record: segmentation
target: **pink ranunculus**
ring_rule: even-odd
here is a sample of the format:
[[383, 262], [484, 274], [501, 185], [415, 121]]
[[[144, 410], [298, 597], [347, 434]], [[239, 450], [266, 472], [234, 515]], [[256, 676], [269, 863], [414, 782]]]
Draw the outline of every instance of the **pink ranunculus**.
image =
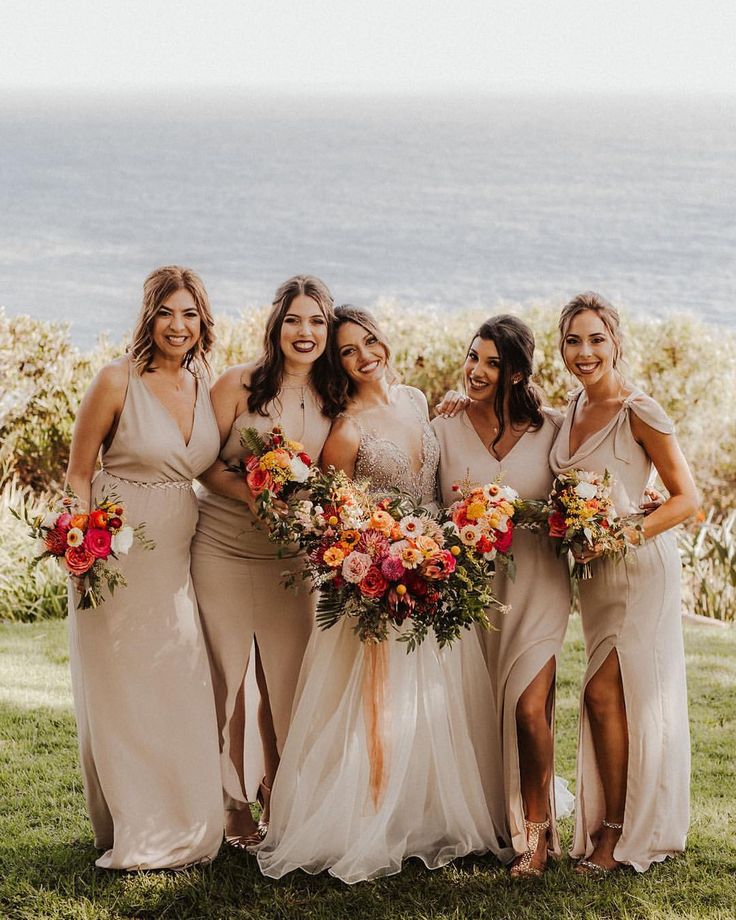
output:
[[84, 545], [89, 552], [96, 558], [104, 559], [110, 556], [112, 535], [108, 530], [100, 528], [90, 528], [85, 535], [84, 541]]
[[421, 568], [422, 573], [427, 579], [434, 580], [446, 580], [456, 567], [456, 561], [451, 552], [444, 550], [428, 558], [423, 564]]
[[511, 548], [513, 537], [513, 525], [511, 519], [507, 523], [507, 530], [504, 532], [497, 531], [497, 537], [494, 546], [497, 552], [503, 554], [508, 553]]
[[365, 576], [358, 585], [359, 589], [365, 597], [376, 598], [383, 596], [389, 586], [389, 582], [384, 576], [377, 566], [372, 564]]
[[56, 522], [56, 527], [64, 533], [68, 532], [71, 527], [71, 514], [67, 512], [62, 512], [64, 513], [60, 514]]
[[382, 561], [381, 566], [381, 570], [384, 576], [390, 581], [396, 582], [403, 578], [406, 570], [401, 559], [397, 556], [387, 555]]
[[342, 574], [346, 581], [350, 583], [357, 584], [361, 582], [366, 575], [372, 564], [372, 559], [368, 554], [352, 551], [347, 555], [342, 564]]
[[259, 469], [255, 469], [247, 474], [246, 479], [247, 484], [254, 496], [257, 496], [267, 489], [272, 490], [275, 483], [269, 471]]
[[567, 527], [565, 521], [565, 517], [558, 511], [553, 511], [548, 518], [548, 531], [550, 537], [559, 538], [564, 537], [567, 531]]
[[92, 566], [96, 559], [83, 544], [82, 545], [68, 548], [65, 554], [65, 563], [68, 570], [73, 576], [80, 576], [85, 574]]

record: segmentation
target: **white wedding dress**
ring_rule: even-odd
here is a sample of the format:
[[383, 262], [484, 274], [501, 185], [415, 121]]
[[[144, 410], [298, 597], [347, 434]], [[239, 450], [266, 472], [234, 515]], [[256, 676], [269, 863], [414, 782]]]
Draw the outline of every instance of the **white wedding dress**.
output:
[[[470, 630], [453, 646], [440, 649], [432, 634], [411, 654], [395, 635], [379, 646], [361, 644], [346, 618], [330, 629], [314, 631], [305, 655], [289, 732], [273, 788], [268, 836], [255, 850], [261, 871], [274, 879], [298, 868], [313, 874], [325, 870], [348, 884], [400, 872], [404, 858], [418, 857], [430, 868], [441, 867], [457, 857], [490, 852], [505, 860], [513, 855], [503, 842], [505, 817], [490, 814], [488, 803], [502, 798], [489, 792], [502, 779], [500, 756], [493, 744], [487, 711], [492, 702], [492, 691], [476, 630]], [[424, 411], [417, 400], [417, 436], [421, 438], [421, 465], [415, 473], [406, 452], [355, 417], [362, 433], [354, 478], [368, 478], [378, 494], [395, 485], [429, 505], [434, 502], [439, 448]]]

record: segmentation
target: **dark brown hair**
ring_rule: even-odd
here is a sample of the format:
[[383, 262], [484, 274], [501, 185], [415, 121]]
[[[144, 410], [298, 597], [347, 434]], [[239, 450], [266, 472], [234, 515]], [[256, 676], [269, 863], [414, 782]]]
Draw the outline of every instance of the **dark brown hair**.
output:
[[175, 265], [156, 268], [145, 278], [143, 299], [128, 351], [136, 373], [141, 374], [150, 369], [154, 359], [153, 325], [160, 307], [166, 299], [178, 290], [185, 290], [193, 297], [200, 319], [200, 336], [196, 344], [187, 351], [182, 361], [182, 366], [191, 370], [193, 364], [195, 371], [198, 363], [209, 373], [208, 356], [214, 342], [213, 319], [207, 293], [201, 278], [191, 269]]
[[268, 416], [268, 406], [277, 396], [282, 384], [284, 361], [280, 340], [283, 321], [293, 301], [300, 295], [308, 296], [317, 304], [327, 323], [327, 344], [324, 353], [313, 363], [310, 374], [310, 383], [318, 396], [324, 415], [333, 419], [342, 409], [338, 376], [332, 362], [331, 342], [334, 334], [334, 304], [332, 296], [326, 284], [318, 278], [308, 275], [298, 275], [287, 280], [276, 291], [264, 334], [263, 353], [256, 364], [247, 387], [249, 393], [247, 401], [249, 412]]
[[[477, 336], [486, 341], [494, 341], [500, 360], [500, 372], [494, 400], [494, 407], [499, 427], [491, 447], [495, 447], [505, 433], [507, 421], [513, 426], [520, 427], [525, 424], [532, 430], [538, 430], [543, 424], [541, 391], [532, 381], [535, 342], [532, 330], [521, 320], [513, 315], [503, 314], [488, 319], [476, 331], [468, 347], [468, 354]], [[516, 384], [512, 380], [518, 374], [521, 378]]]

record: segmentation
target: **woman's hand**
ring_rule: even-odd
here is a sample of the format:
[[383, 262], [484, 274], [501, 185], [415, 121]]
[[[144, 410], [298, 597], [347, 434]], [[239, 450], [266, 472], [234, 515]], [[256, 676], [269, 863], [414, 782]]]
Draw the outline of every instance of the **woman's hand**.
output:
[[451, 418], [464, 409], [470, 404], [471, 399], [461, 392], [453, 390], [449, 390], [437, 406], [435, 407], [437, 415], [444, 418]]
[[603, 555], [603, 548], [586, 546], [585, 548], [576, 549], [572, 550], [573, 557], [577, 563], [586, 564]]
[[646, 500], [641, 503], [639, 507], [645, 515], [649, 514], [655, 511], [663, 504], [666, 499], [655, 488], [649, 488], [644, 491], [644, 496]]

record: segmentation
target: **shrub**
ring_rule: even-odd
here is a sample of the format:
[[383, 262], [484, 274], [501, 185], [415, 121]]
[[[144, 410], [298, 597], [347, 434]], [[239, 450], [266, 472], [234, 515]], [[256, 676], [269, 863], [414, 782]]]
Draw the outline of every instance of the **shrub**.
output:
[[705, 521], [689, 531], [681, 531], [679, 545], [684, 571], [683, 587], [686, 606], [697, 614], [717, 619], [733, 621], [736, 617], [736, 511], [732, 511], [723, 521], [714, 522], [712, 512]]

